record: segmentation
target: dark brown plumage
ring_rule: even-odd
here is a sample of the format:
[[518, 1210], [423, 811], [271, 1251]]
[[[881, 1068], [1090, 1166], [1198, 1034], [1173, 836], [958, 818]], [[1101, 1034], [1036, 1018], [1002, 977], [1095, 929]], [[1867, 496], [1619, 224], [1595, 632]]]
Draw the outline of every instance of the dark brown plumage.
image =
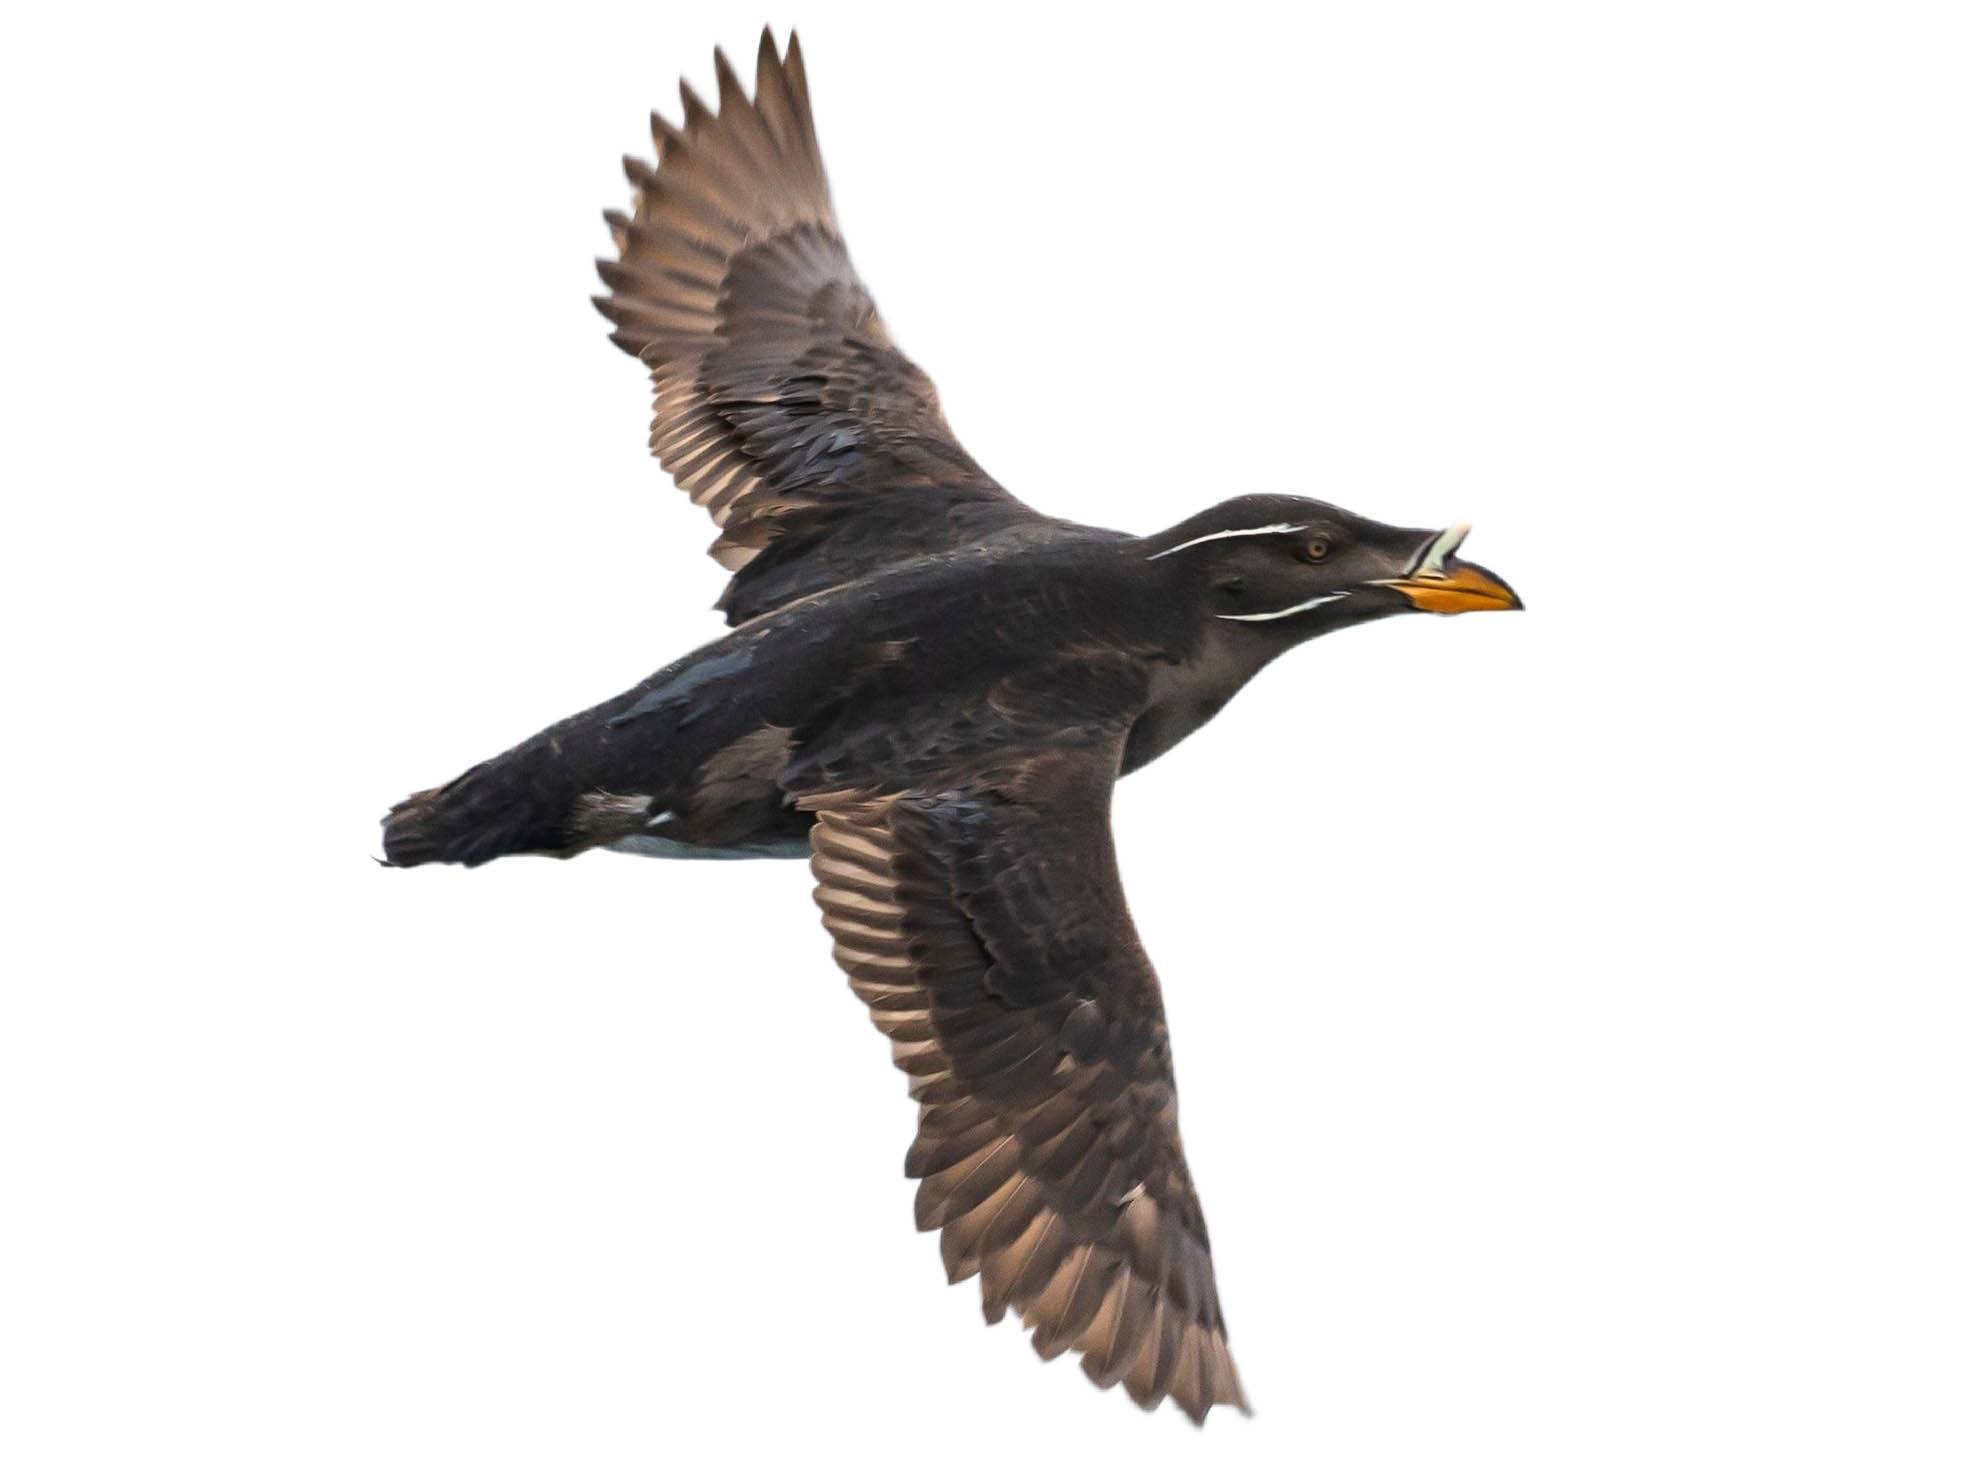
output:
[[656, 384], [652, 447], [679, 484], [717, 520], [730, 632], [639, 685], [392, 809], [383, 839], [390, 864], [477, 863], [515, 852], [569, 856], [600, 845], [684, 858], [809, 853], [836, 957], [908, 1075], [921, 1112], [907, 1171], [919, 1180], [917, 1223], [938, 1231], [951, 1279], [980, 1274], [986, 1316], [1018, 1311], [1045, 1357], [1075, 1348], [1089, 1376], [1151, 1407], [1169, 1395], [1196, 1421], [1223, 1402], [1247, 1409], [1216, 1291], [1207, 1231], [1182, 1148], [1160, 991], [1121, 894], [1108, 819], [1112, 783], [1190, 735], [1272, 658], [1312, 637], [1401, 612], [1518, 608], [1508, 586], [1455, 554], [1465, 532], [1394, 528], [1303, 497], [1237, 497], [1146, 539], [1038, 515], [986, 476], [950, 434], [929, 380], [895, 347], [849, 261], [827, 195], [797, 38], [782, 56], [765, 33], [754, 101], [719, 53], [716, 113], [684, 87], [682, 128], [655, 119], [659, 167], [628, 161], [633, 213], [608, 216], [619, 258], [600, 264], [614, 341], [649, 366]]
[[981, 1271], [985, 1316], [1020, 1311], [1043, 1357], [1075, 1348], [1097, 1384], [1123, 1383], [1145, 1405], [1168, 1393], [1196, 1418], [1217, 1401], [1247, 1407], [1225, 1335], [1201, 1208], [1181, 1150], [1167, 1037], [1156, 978], [1125, 911], [1106, 815], [1123, 734], [1105, 730], [1050, 748], [1005, 751], [931, 786], [894, 793], [832, 792], [801, 800], [820, 816], [813, 833], [817, 895], [840, 962], [923, 1104], [908, 1174], [919, 1179], [917, 1226], [941, 1230], [943, 1259], [952, 1281]]
[[768, 31], [760, 44], [755, 103], [718, 51], [719, 111], [713, 114], [684, 83], [682, 129], [653, 116], [660, 168], [625, 161], [636, 194], [630, 215], [608, 214], [619, 261], [598, 263], [610, 292], [595, 302], [614, 325], [613, 342], [651, 366], [657, 391], [650, 445], [681, 488], [710, 512], [721, 530], [711, 555], [735, 573], [719, 603], [733, 623], [910, 553], [950, 550], [1031, 512], [977, 467], [944, 423], [933, 384], [892, 342], [838, 234], [815, 136], [800, 46], [794, 34], [782, 62]]

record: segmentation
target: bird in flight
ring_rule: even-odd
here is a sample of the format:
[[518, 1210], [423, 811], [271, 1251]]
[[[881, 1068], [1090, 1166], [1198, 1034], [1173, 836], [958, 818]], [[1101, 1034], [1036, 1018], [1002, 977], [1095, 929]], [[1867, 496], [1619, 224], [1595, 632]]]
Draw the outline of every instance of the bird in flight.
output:
[[828, 195], [797, 35], [782, 53], [766, 30], [751, 96], [719, 51], [715, 110], [683, 83], [680, 126], [653, 117], [657, 164], [626, 160], [632, 208], [607, 214], [616, 256], [598, 263], [613, 341], [653, 374], [653, 453], [720, 530], [709, 552], [730, 574], [718, 604], [731, 630], [628, 690], [394, 806], [383, 823], [387, 864], [480, 863], [516, 853], [569, 857], [600, 846], [674, 858], [809, 857], [834, 956], [908, 1077], [919, 1120], [907, 1161], [920, 1229], [937, 1231], [950, 1281], [979, 1274], [986, 1318], [1018, 1312], [1044, 1358], [1075, 1350], [1088, 1377], [1151, 1408], [1169, 1396], [1197, 1423], [1218, 1403], [1249, 1409], [1227, 1339], [1202, 1211], [1178, 1132], [1175, 1084], [1158, 983], [1124, 902], [1109, 823], [1111, 786], [1194, 732], [1276, 656], [1310, 639], [1400, 613], [1519, 609], [1508, 585], [1458, 554], [1466, 530], [1394, 527], [1300, 496], [1239, 496], [1143, 538], [1037, 513], [989, 477], [948, 429], [929, 378], [896, 346], [851, 263]]

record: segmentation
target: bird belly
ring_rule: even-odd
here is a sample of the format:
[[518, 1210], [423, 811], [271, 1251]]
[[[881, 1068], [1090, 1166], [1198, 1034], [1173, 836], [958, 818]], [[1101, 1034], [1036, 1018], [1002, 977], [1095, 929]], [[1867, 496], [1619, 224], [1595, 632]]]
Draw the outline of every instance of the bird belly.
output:
[[682, 783], [665, 793], [663, 809], [638, 832], [615, 837], [607, 847], [648, 857], [704, 859], [797, 858], [808, 856], [811, 816], [797, 809], [778, 781], [793, 751], [790, 730], [764, 723], [712, 751], [695, 766]]

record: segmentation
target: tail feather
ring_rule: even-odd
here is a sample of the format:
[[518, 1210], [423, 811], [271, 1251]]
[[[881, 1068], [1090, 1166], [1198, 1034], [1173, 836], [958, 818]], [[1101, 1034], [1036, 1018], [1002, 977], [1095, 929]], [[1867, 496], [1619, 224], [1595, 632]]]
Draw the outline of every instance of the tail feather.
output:
[[[534, 853], [565, 857], [665, 827], [685, 803], [690, 774], [717, 750], [703, 740], [711, 723], [691, 728], [695, 745], [674, 743], [677, 732], [707, 713], [728, 714], [713, 695], [749, 666], [750, 653], [724, 651], [717, 644], [674, 663], [629, 691], [568, 717], [440, 786], [413, 793], [382, 818], [384, 864], [406, 867], [440, 862], [476, 866], [508, 854]], [[748, 762], [759, 758], [737, 743], [738, 766], [719, 780], [743, 788]], [[685, 843], [701, 838], [720, 843], [733, 837], [720, 830], [703, 836], [671, 835]], [[749, 793], [723, 799], [725, 810]]]
[[564, 804], [550, 802], [526, 781], [531, 765], [511, 754], [478, 765], [443, 786], [415, 793], [394, 806], [382, 821], [385, 863], [403, 868], [429, 863], [452, 863], [475, 866], [506, 854], [531, 852], [563, 855], [579, 847], [567, 830]]

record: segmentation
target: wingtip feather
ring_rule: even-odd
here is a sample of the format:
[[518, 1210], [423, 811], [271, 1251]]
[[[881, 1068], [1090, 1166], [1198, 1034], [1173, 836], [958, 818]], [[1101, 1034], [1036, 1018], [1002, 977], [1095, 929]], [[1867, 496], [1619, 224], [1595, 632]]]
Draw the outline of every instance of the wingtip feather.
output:
[[692, 132], [715, 120], [715, 113], [706, 105], [687, 79], [680, 79], [678, 87], [684, 118], [685, 132]]

